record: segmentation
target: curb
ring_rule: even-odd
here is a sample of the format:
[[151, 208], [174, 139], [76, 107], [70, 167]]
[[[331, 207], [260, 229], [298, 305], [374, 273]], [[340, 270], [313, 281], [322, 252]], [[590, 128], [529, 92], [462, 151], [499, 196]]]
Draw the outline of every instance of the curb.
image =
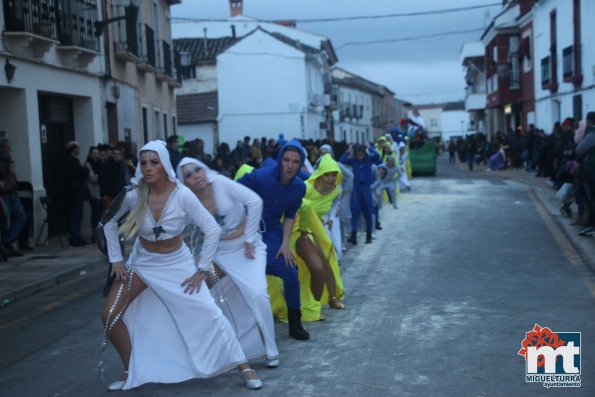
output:
[[56, 285], [61, 284], [82, 276], [80, 272], [84, 271], [88, 274], [99, 270], [105, 267], [105, 258], [99, 258], [87, 263], [61, 272], [49, 277], [14, 290], [7, 294], [0, 296], [0, 308], [3, 308], [19, 300], [30, 296], [50, 288]]
[[[559, 217], [555, 216], [550, 209], [551, 203], [547, 203], [544, 197], [546, 194], [542, 188], [530, 187], [530, 189], [534, 192], [535, 196], [543, 207], [548, 211], [548, 213], [559, 229], [579, 255], [581, 260], [585, 263], [587, 267], [591, 272], [595, 273], [595, 263], [592, 258], [592, 257], [582, 246], [582, 244], [578, 243], [576, 234], [572, 234], [575, 232], [569, 229], [568, 225], [562, 222]], [[587, 241], [592, 237], [584, 238]], [[578, 238], [583, 238], [579, 236]]]

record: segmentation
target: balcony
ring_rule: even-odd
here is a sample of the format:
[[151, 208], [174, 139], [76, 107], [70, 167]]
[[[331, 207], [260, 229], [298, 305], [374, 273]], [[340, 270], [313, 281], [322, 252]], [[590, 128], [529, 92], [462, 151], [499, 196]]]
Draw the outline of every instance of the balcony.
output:
[[145, 34], [146, 50], [144, 54], [139, 58], [137, 65], [138, 70], [144, 73], [155, 73], [158, 68], [156, 60], [155, 41], [154, 32], [147, 24], [144, 27]]
[[485, 93], [471, 93], [466, 96], [465, 101], [465, 111], [479, 110], [483, 110], [486, 106], [486, 102], [487, 98]]
[[60, 6], [60, 15], [58, 27], [58, 34], [60, 45], [56, 48], [64, 59], [71, 63], [80, 67], [86, 67], [94, 58], [100, 54], [99, 41], [95, 33], [95, 25], [98, 20], [97, 1], [89, 0], [59, 0]]
[[139, 57], [139, 38], [140, 36], [139, 31], [142, 25], [137, 23], [139, 8], [133, 5], [127, 6], [112, 6], [111, 14], [115, 17], [123, 17], [123, 19], [118, 20], [115, 25], [114, 30], [115, 41], [114, 42], [114, 52], [115, 58], [123, 62], [137, 62]]
[[99, 41], [95, 35], [95, 24], [98, 19], [97, 0], [4, 0], [5, 19], [6, 29], [4, 36], [8, 44], [9, 49], [19, 52], [30, 52], [33, 57], [41, 59], [52, 46], [57, 45], [56, 49], [69, 60], [78, 60], [85, 66], [100, 53]]
[[4, 0], [5, 26], [5, 30], [3, 34], [9, 49], [19, 53], [24, 52], [31, 51], [33, 57], [41, 59], [44, 55], [53, 45], [58, 43], [57, 17], [58, 11], [58, 4], [56, 0], [26, 0], [22, 1], [8, 0]]

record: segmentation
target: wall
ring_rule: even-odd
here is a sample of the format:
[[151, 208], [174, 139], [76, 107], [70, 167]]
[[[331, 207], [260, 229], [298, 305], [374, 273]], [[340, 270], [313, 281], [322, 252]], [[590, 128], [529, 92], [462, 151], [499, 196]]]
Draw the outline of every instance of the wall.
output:
[[217, 57], [217, 72], [219, 84], [219, 134], [221, 142], [228, 142], [233, 147], [235, 141], [246, 135], [276, 137], [282, 131], [286, 137], [306, 137], [308, 125], [307, 116], [308, 99], [305, 57], [303, 53], [278, 41], [265, 33], [257, 31], [231, 47]]
[[[573, 96], [582, 95], [582, 113], [584, 118], [587, 112], [595, 110], [595, 50], [591, 44], [595, 38], [595, 24], [591, 23], [589, 16], [595, 15], [595, 3], [588, 0], [581, 1], [581, 24], [582, 68], [583, 80], [582, 85], [576, 90], [572, 82], [564, 82], [562, 54], [563, 49], [573, 44], [573, 9], [571, 1], [559, 0], [545, 0], [534, 8], [534, 27], [535, 59], [534, 68], [536, 99], [536, 126], [550, 133], [554, 122], [573, 116]], [[556, 8], [557, 22], [557, 81], [559, 85], [558, 91], [553, 94], [548, 90], [542, 89], [541, 59], [549, 55], [550, 39], [550, 11]]]
[[[179, 125], [178, 128], [177, 135], [182, 136], [188, 141], [198, 138], [204, 140], [204, 149], [205, 153], [214, 155], [216, 152], [215, 148], [216, 144], [216, 139], [215, 135], [216, 127], [216, 123], [203, 123], [201, 124], [189, 124]], [[235, 141], [227, 141], [231, 148], [235, 147]]]

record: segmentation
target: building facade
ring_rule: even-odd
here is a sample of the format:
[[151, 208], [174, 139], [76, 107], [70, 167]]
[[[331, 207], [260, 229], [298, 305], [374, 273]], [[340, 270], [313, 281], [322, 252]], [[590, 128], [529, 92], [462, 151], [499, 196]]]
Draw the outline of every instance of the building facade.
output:
[[549, 133], [554, 123], [569, 117], [579, 120], [585, 118], [587, 112], [595, 110], [595, 49], [592, 44], [595, 39], [595, 26], [592, 21], [595, 10], [595, 2], [587, 0], [543, 0], [536, 2], [533, 11], [535, 73], [536, 125]]
[[306, 45], [281, 34], [268, 32], [260, 27], [249, 33], [217, 57], [219, 124], [219, 139], [233, 146], [236, 141], [246, 136], [276, 138], [280, 132], [289, 138], [312, 139], [321, 139], [327, 136], [327, 114], [325, 108], [330, 105], [330, 85], [326, 86], [328, 71], [328, 58], [324, 50]]
[[174, 89], [180, 86], [175, 76], [172, 34], [171, 36], [170, 6], [181, 3], [181, 0], [138, 0], [128, 1], [114, 0], [106, 7], [105, 20], [114, 19], [113, 23], [108, 23], [104, 30], [109, 38], [106, 44], [107, 61], [105, 77], [102, 82], [102, 99], [105, 108], [104, 121], [107, 132], [107, 141], [112, 144], [121, 141], [127, 142], [134, 151], [148, 141], [155, 139], [164, 139], [176, 132], [177, 116]]
[[67, 210], [64, 186], [64, 167], [65, 143], [74, 140], [79, 142], [83, 161], [86, 154], [85, 149], [104, 138], [100, 77], [106, 72], [102, 54], [103, 40], [95, 34], [95, 23], [101, 19], [102, 5], [98, 0], [47, 0], [43, 1], [25, 0], [3, 1], [4, 7], [0, 8], [0, 19], [5, 26], [0, 43], [0, 62], [4, 67], [4, 73], [0, 73], [0, 133], [12, 142], [12, 156], [16, 164], [17, 180], [30, 182], [32, 186], [33, 202], [32, 213], [35, 233], [39, 230], [46, 214], [41, 206], [39, 198], [48, 195], [54, 205], [55, 217], [66, 219]]
[[486, 117], [486, 79], [484, 59], [485, 59], [485, 48], [481, 42], [468, 42], [463, 45], [461, 51], [461, 62], [465, 69], [465, 79], [466, 83], [465, 94], [465, 109], [468, 114], [469, 119], [468, 124], [474, 133], [486, 133], [485, 125]]
[[150, 139], [173, 133], [176, 124], [173, 89], [178, 83], [173, 79], [169, 19], [169, 6], [181, 1], [149, 0], [124, 1], [74, 0], [6, 0], [0, 11], [0, 17], [5, 27], [0, 44], [0, 60], [6, 72], [0, 76], [0, 134], [11, 140], [19, 181], [31, 182], [33, 199], [32, 217], [35, 235], [40, 228], [46, 214], [40, 203], [39, 197], [46, 196], [51, 200], [51, 216], [59, 221], [50, 226], [50, 232], [63, 232], [68, 210], [64, 185], [64, 169], [65, 143], [77, 140], [81, 150], [81, 162], [85, 161], [89, 147], [101, 142], [127, 141], [133, 149]]
[[[219, 113], [218, 94], [218, 79], [216, 61], [217, 56], [238, 41], [237, 37], [228, 36], [219, 38], [180, 38], [174, 40], [174, 47], [179, 56], [177, 69], [183, 85], [176, 90], [176, 98], [178, 113], [178, 134], [186, 140], [200, 139], [204, 140], [204, 149], [206, 154], [214, 154], [218, 145], [222, 142], [219, 137], [219, 133], [217, 117]], [[235, 142], [228, 142], [232, 147]]]

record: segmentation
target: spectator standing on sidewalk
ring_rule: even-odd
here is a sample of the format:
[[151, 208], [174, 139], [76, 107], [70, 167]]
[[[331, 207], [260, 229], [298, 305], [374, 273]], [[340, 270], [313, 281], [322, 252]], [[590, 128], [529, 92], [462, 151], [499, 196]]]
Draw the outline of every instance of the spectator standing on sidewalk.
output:
[[456, 146], [454, 142], [454, 139], [450, 139], [448, 147], [449, 157], [449, 163], [452, 164], [456, 164]]
[[581, 143], [577, 148], [577, 153], [581, 159], [584, 185], [587, 195], [588, 219], [586, 227], [578, 233], [582, 236], [589, 236], [595, 233], [595, 112], [589, 112], [587, 115], [586, 133]]
[[112, 154], [104, 162], [101, 167], [101, 171], [99, 175], [99, 180], [101, 195], [101, 211], [103, 214], [111, 202], [124, 187], [126, 183], [125, 175], [127, 171], [120, 150], [115, 148], [109, 152]]
[[2, 244], [7, 256], [23, 256], [22, 252], [16, 250], [14, 244], [19, 234], [25, 225], [27, 218], [24, 208], [17, 193], [16, 168], [11, 156], [12, 147], [10, 141], [5, 138], [0, 138], [0, 195], [7, 211], [6, 218], [8, 227], [3, 227], [1, 232], [2, 236]]
[[82, 246], [87, 244], [88, 242], [82, 239], [81, 228], [81, 224], [83, 213], [83, 204], [90, 198], [87, 182], [89, 178], [89, 170], [81, 164], [79, 159], [80, 153], [80, 148], [78, 142], [74, 141], [70, 141], [66, 145], [65, 171], [66, 185], [66, 193], [69, 211], [69, 242], [71, 246]]
[[474, 139], [473, 135], [470, 135], [466, 137], [465, 146], [465, 158], [468, 165], [468, 170], [473, 172], [473, 168], [477, 151], [477, 146]]
[[177, 135], [173, 135], [167, 138], [167, 149], [169, 153], [170, 159], [173, 169], [177, 169], [176, 168], [182, 157], [179, 150], [179, 141]]
[[99, 222], [101, 210], [101, 195], [99, 181], [99, 176], [101, 169], [101, 163], [98, 148], [92, 145], [89, 149], [88, 155], [84, 166], [89, 170], [89, 178], [87, 182], [90, 196], [89, 201], [91, 212], [91, 227], [94, 231]]

